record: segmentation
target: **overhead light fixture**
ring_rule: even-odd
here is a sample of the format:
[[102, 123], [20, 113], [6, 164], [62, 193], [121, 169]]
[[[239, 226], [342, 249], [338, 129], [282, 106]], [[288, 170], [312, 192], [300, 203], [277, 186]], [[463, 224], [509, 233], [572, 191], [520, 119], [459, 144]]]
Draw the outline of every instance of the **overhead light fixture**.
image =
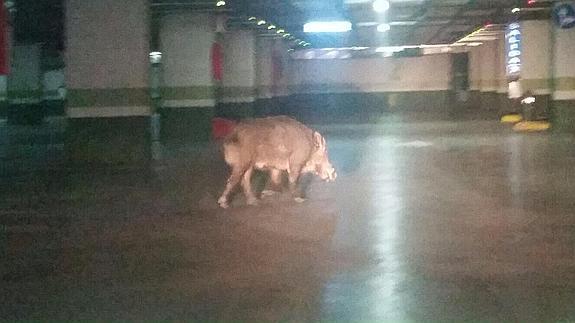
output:
[[285, 32], [285, 30], [283, 29], [278, 29], [276, 32], [276, 33], [281, 34]]
[[218, 7], [225, 6], [226, 4], [226, 2], [222, 0], [221, 0], [217, 2], [216, 5]]
[[266, 24], [266, 21], [264, 20], [259, 20], [257, 23], [258, 27], [259, 26]]
[[309, 33], [328, 33], [347, 32], [351, 30], [352, 26], [351, 22], [347, 21], [316, 21], [314, 22], [309, 22], [304, 25], [304, 32]]
[[377, 26], [377, 31], [379, 32], [383, 32], [381, 33], [389, 31], [391, 28], [391, 26], [390, 25], [386, 23], [382, 23]]
[[291, 36], [291, 34], [287, 33], [282, 36], [282, 37], [286, 38]]
[[269, 30], [277, 28], [276, 27], [276, 26], [272, 24], [266, 28]]
[[385, 12], [390, 9], [390, 4], [388, 0], [374, 0], [372, 4], [373, 10], [379, 13], [381, 13]]
[[257, 19], [255, 16], [252, 16], [248, 18], [248, 21], [253, 21]]
[[513, 13], [517, 13], [521, 11], [521, 9], [517, 7], [514, 8], [510, 11]]

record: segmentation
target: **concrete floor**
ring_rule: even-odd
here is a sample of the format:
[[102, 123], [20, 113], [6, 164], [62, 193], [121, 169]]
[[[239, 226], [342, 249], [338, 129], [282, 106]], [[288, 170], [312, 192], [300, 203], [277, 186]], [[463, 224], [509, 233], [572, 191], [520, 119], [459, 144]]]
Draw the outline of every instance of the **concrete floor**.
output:
[[285, 195], [267, 198], [259, 207], [246, 207], [240, 196], [229, 211], [216, 208], [216, 199], [224, 184], [226, 170], [214, 146], [157, 144], [153, 170], [51, 170], [5, 178], [0, 203], [0, 319], [135, 320], [183, 319], [191, 320], [387, 321], [546, 321], [575, 320], [575, 139], [567, 135], [513, 133], [505, 126], [489, 121], [444, 122], [387, 120], [378, 125], [344, 125], [323, 127], [339, 177], [335, 184], [312, 182], [307, 203], [295, 204]]

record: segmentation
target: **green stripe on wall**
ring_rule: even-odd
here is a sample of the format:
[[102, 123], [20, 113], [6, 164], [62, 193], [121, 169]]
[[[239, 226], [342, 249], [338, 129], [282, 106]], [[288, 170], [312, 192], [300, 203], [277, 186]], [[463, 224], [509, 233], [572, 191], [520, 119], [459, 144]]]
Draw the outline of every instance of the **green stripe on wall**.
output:
[[559, 91], [566, 91], [575, 90], [575, 77], [561, 77], [555, 79], [555, 89]]
[[489, 79], [487, 80], [482, 80], [481, 83], [481, 87], [486, 87], [490, 88], [495, 89], [499, 86], [499, 84], [498, 80], [494, 79]]
[[551, 88], [551, 84], [550, 79], [521, 79], [521, 86], [524, 91], [527, 90], [536, 90], [549, 89]]
[[256, 96], [257, 91], [256, 88], [252, 87], [223, 87], [222, 90], [222, 95], [223, 97], [234, 98], [247, 98]]
[[149, 89], [145, 88], [118, 88], [116, 89], [70, 89], [67, 94], [68, 106], [71, 107], [103, 107], [126, 106], [150, 106], [151, 104]]
[[163, 99], [168, 100], [192, 100], [213, 99], [215, 96], [215, 87], [211, 86], [191, 86], [187, 87], [161, 87], [161, 95]]

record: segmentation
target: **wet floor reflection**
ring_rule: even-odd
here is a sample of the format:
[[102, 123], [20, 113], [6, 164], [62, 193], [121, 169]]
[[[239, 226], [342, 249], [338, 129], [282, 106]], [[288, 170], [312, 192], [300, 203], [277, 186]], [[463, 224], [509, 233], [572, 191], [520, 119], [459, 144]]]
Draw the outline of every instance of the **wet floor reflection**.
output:
[[575, 173], [568, 173], [570, 161], [574, 161], [575, 154], [571, 146], [575, 141], [571, 136], [524, 135], [507, 132], [482, 131], [480, 125], [472, 125], [469, 131], [448, 135], [427, 130], [418, 134], [417, 128], [409, 128], [409, 133], [367, 133], [364, 140], [354, 141], [362, 155], [361, 164], [340, 179], [337, 206], [342, 215], [334, 238], [334, 248], [341, 263], [324, 287], [322, 316], [328, 320], [353, 321], [389, 321], [478, 320], [497, 321], [556, 318], [574, 318], [575, 288], [567, 277], [575, 278], [575, 244], [565, 236], [565, 230], [571, 232], [575, 221], [572, 214]]

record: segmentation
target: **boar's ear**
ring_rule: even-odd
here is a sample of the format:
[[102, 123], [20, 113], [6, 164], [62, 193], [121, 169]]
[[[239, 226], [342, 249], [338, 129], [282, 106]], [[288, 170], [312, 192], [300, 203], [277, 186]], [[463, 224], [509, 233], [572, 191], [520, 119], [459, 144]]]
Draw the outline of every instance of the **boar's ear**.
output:
[[315, 147], [319, 150], [325, 150], [326, 143], [325, 140], [322, 135], [317, 132], [314, 132], [313, 136], [314, 138], [314, 143]]

